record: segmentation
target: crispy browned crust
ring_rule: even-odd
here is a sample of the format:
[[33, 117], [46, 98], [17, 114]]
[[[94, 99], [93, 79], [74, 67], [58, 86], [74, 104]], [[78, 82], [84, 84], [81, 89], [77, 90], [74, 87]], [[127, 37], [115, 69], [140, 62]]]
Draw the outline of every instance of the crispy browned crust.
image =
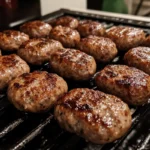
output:
[[12, 54], [10, 55], [1, 56], [0, 59], [0, 91], [4, 89], [8, 85], [9, 81], [10, 81], [16, 77], [24, 73], [26, 73], [30, 72], [30, 69], [26, 62], [23, 60], [18, 56], [14, 54]]
[[24, 24], [21, 26], [20, 25], [20, 30], [25, 33], [27, 34], [32, 38], [43, 38], [48, 36], [52, 28], [50, 24], [49, 26], [49, 24], [39, 20], [35, 20], [37, 21], [28, 22]]
[[138, 46], [142, 44], [145, 38], [145, 34], [143, 30], [141, 29], [131, 27], [119, 26], [113, 26], [113, 27], [107, 30], [106, 33], [106, 37], [110, 38], [111, 39], [115, 42], [118, 49], [118, 50], [125, 51], [126, 51], [130, 49]]
[[12, 30], [6, 30], [2, 32], [0, 32], [0, 47], [2, 50], [9, 51], [15, 51], [19, 48], [21, 44], [28, 40], [29, 40], [29, 36], [26, 34], [18, 31]]
[[118, 51], [117, 50], [116, 46], [114, 42], [108, 38], [93, 36], [89, 36], [86, 38], [82, 38], [78, 44], [77, 43], [77, 48], [82, 51], [92, 56], [96, 59], [96, 61], [100, 62], [104, 62], [105, 63], [109, 62], [116, 56]]
[[63, 48], [62, 44], [58, 41], [50, 39], [39, 38], [37, 39], [30, 39], [30, 40], [26, 42], [22, 45], [21, 46], [18, 51], [18, 55], [26, 61], [31, 64], [38, 65], [40, 65], [45, 62], [48, 62], [50, 58], [51, 54], [58, 50], [58, 49]]
[[106, 94], [102, 92], [89, 89], [85, 88], [80, 88], [76, 89], [73, 89], [59, 100], [55, 109], [55, 117], [59, 123], [61, 127], [62, 127], [68, 131], [75, 133], [85, 138], [85, 139], [94, 143], [101, 144], [108, 143], [113, 141], [119, 138], [127, 132], [131, 125], [131, 116], [130, 111], [127, 105], [120, 99], [112, 95]]
[[124, 59], [124, 60], [127, 65], [135, 67], [141, 70], [142, 70], [150, 75], [150, 48], [148, 47], [138, 47], [131, 49], [125, 54]]
[[69, 16], [65, 16], [61, 17], [51, 21], [50, 24], [53, 26], [58, 26], [59, 25], [69, 27], [73, 29], [77, 28], [78, 27], [78, 23], [79, 23], [77, 19], [73, 17]]
[[78, 50], [72, 49], [60, 49], [55, 53], [51, 55], [50, 61], [50, 65], [53, 70], [62, 76], [68, 78], [75, 80], [87, 80], [91, 78], [94, 74], [96, 70], [96, 63], [93, 57], [88, 55], [85, 53]]
[[10, 82], [8, 89], [7, 96], [8, 94], [8, 99], [13, 103], [16, 108], [22, 111], [33, 112], [35, 113], [42, 112], [46, 111], [53, 107], [56, 102], [63, 94], [67, 92], [68, 89], [67, 84], [62, 78], [55, 74], [53, 74], [43, 71], [34, 71], [36, 72], [28, 73], [24, 74], [15, 79]]
[[72, 29], [68, 27], [64, 27], [60, 25], [55, 27], [51, 30], [50, 34], [50, 38], [60, 41], [63, 45], [64, 47], [68, 48], [72, 48], [76, 46], [76, 45], [80, 40], [80, 36], [78, 32], [78, 31]]
[[142, 45], [148, 47], [150, 47], [150, 35], [146, 37]]
[[141, 105], [147, 103], [147, 102], [150, 97], [150, 76], [142, 71], [132, 67], [130, 67], [123, 65], [109, 65], [104, 68], [104, 69], [97, 73], [95, 80], [98, 87], [102, 90], [115, 95], [121, 98], [126, 102], [129, 104], [136, 105]]
[[89, 20], [81, 20], [79, 23], [78, 28], [77, 29], [81, 36], [84, 37], [91, 35], [102, 36], [105, 34], [105, 30], [104, 26], [100, 23], [95, 21]]

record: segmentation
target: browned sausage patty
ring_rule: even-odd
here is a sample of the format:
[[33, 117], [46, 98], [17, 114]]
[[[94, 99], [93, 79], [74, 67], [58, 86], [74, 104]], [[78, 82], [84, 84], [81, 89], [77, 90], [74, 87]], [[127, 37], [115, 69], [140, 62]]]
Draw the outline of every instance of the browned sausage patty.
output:
[[59, 123], [61, 127], [67, 130], [67, 131], [75, 133], [83, 137], [87, 140], [98, 144], [103, 144], [111, 142], [119, 138], [125, 134], [130, 127], [131, 125], [131, 116], [130, 111], [127, 105], [120, 99], [115, 96], [103, 93], [103, 92], [91, 90], [92, 89], [83, 88], [79, 88], [77, 89], [73, 89], [58, 101], [58, 104], [55, 109], [55, 117]]
[[149, 47], [150, 47], [150, 35], [146, 37], [142, 45]]
[[105, 63], [111, 61], [117, 54], [117, 49], [115, 43], [111, 40], [107, 38], [94, 36], [89, 36], [86, 38], [82, 38], [78, 44], [77, 43], [77, 48], [82, 51], [88, 54], [93, 56], [98, 62], [103, 62]]
[[70, 28], [74, 29], [78, 27], [78, 20], [77, 19], [70, 16], [65, 16], [58, 18], [54, 20], [52, 20], [52, 26], [58, 26], [58, 25], [70, 27]]
[[67, 92], [68, 89], [67, 84], [62, 78], [55, 74], [53, 74], [43, 71], [43, 72], [36, 71], [32, 73], [27, 73], [20, 76], [11, 81], [9, 85], [7, 95], [8, 95], [8, 99], [13, 103], [16, 108], [22, 111], [32, 112], [36, 113], [46, 111], [53, 107], [56, 102], [63, 94]]
[[85, 53], [78, 50], [72, 49], [60, 49], [55, 53], [51, 55], [50, 61], [50, 65], [53, 70], [62, 76], [66, 78], [74, 79], [75, 80], [86, 80], [92, 77], [94, 74], [96, 70], [96, 63], [93, 57], [88, 55]]
[[12, 30], [6, 30], [2, 32], [0, 32], [0, 47], [2, 50], [9, 51], [13, 51], [18, 49], [22, 43], [28, 40], [29, 40], [29, 36], [26, 34], [18, 31]]
[[142, 44], [145, 38], [145, 34], [143, 30], [136, 28], [131, 27], [119, 26], [115, 26], [111, 28], [106, 31], [106, 36], [111, 39], [115, 42], [118, 49], [118, 50], [125, 51], [138, 46]]
[[64, 27], [59, 25], [59, 26], [54, 27], [51, 31], [50, 34], [50, 38], [60, 41], [63, 45], [65, 47], [71, 48], [75, 47], [76, 44], [80, 41], [80, 37], [79, 33], [75, 30], [72, 29], [68, 27]]
[[27, 34], [32, 38], [38, 38], [47, 37], [49, 34], [52, 28], [50, 24], [49, 26], [49, 24], [42, 21], [37, 20], [37, 21], [28, 22], [24, 24], [21, 26], [20, 25], [20, 30], [25, 33]]
[[105, 30], [104, 26], [100, 23], [95, 21], [89, 20], [84, 20], [80, 21], [77, 29], [81, 36], [84, 37], [91, 35], [102, 36], [104, 35], [105, 31]]
[[142, 71], [132, 67], [130, 67], [123, 65], [109, 65], [104, 68], [104, 69], [97, 73], [96, 77], [95, 78], [96, 83], [99, 88], [104, 91], [115, 95], [121, 98], [126, 102], [133, 105], [141, 105], [147, 103], [148, 99], [149, 97], [150, 99], [150, 76]]
[[46, 39], [42, 38], [43, 39], [31, 39], [23, 44], [18, 51], [18, 55], [26, 61], [31, 64], [37, 65], [41, 65], [43, 63], [47, 61], [49, 61], [50, 57], [50, 55], [56, 51], [57, 50], [61, 48], [63, 48], [62, 44], [58, 41], [50, 39]]
[[141, 70], [142, 70], [150, 75], [150, 48], [148, 47], [138, 47], [131, 49], [125, 54], [124, 59], [124, 60], [127, 65], [135, 67]]
[[10, 54], [12, 55], [8, 55], [2, 56], [0, 58], [0, 91], [4, 89], [8, 85], [9, 81], [20, 75], [24, 73], [26, 73], [30, 72], [30, 69], [26, 62], [23, 60], [18, 56], [14, 54]]

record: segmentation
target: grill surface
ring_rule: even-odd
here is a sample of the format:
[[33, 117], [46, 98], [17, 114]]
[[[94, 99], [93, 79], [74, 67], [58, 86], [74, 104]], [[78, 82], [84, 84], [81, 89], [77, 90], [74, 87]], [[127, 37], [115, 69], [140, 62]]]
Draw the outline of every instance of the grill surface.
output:
[[[126, 149], [132, 150], [136, 149], [137, 150], [150, 150], [150, 133], [149, 135], [150, 127], [149, 129], [150, 123], [149, 119], [150, 115], [150, 103], [144, 106], [138, 107], [130, 107], [133, 113], [132, 127], [125, 136], [118, 140], [112, 143], [103, 145], [97, 145], [87, 142], [83, 139], [74, 134], [69, 133], [61, 129], [54, 119], [53, 115], [53, 111], [43, 114], [29, 114], [20, 112], [15, 109], [8, 101], [5, 93], [1, 93], [0, 96], [0, 150], [6, 150], [8, 149], [13, 150], [17, 150], [21, 149], [28, 150], [30, 149], [34, 150], [77, 150], [75, 149], [82, 150], [128, 150]], [[108, 17], [102, 15], [92, 14], [69, 10], [65, 9], [61, 9], [61, 10], [54, 12], [40, 19], [48, 22], [54, 18], [66, 15], [70, 15], [79, 19], [92, 19], [100, 22], [104, 24], [106, 28], [108, 28], [114, 25], [123, 25], [134, 26], [139, 27], [144, 29], [147, 34], [150, 34], [150, 30], [148, 28], [148, 24], [145, 22], [138, 24], [137, 21], [126, 19]], [[80, 87], [88, 87], [94, 89], [96, 88], [94, 83], [92, 79], [90, 81], [82, 82], [75, 82], [67, 79], [68, 86], [69, 84], [69, 89]], [[50, 67], [46, 63], [44, 66], [38, 67], [31, 66], [31, 70], [45, 70], [50, 71]], [[122, 56], [125, 54], [120, 53], [111, 63], [117, 64], [118, 63], [122, 63]], [[102, 69], [106, 64], [102, 64], [104, 65], [98, 66], [98, 70]]]

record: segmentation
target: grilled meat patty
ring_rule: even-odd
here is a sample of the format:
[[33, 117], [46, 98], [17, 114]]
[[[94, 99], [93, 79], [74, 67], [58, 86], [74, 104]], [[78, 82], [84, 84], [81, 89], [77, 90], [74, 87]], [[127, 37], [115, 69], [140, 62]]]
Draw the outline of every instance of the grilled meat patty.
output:
[[32, 38], [43, 38], [48, 36], [52, 28], [50, 24], [49, 26], [49, 24], [42, 21], [36, 20], [37, 21], [28, 22], [24, 24], [21, 26], [20, 25], [20, 30], [25, 33], [27, 34]]
[[127, 65], [135, 67], [141, 70], [142, 70], [150, 75], [150, 47], [137, 47], [132, 49], [130, 49], [126, 54], [125, 53], [124, 60]]
[[63, 45], [65, 47], [71, 48], [75, 47], [76, 44], [80, 41], [80, 37], [79, 33], [75, 30], [72, 29], [68, 27], [64, 27], [60, 25], [55, 27], [51, 30], [50, 34], [50, 38], [60, 41]]
[[56, 72], [60, 75], [66, 78], [69, 78], [75, 80], [87, 80], [93, 76], [96, 70], [96, 63], [93, 57], [88, 55], [85, 53], [78, 50], [72, 49], [61, 49], [54, 53], [52, 54], [50, 60], [50, 67]]
[[77, 28], [78, 27], [78, 23], [79, 23], [77, 19], [70, 16], [64, 16], [59, 18], [58, 18], [54, 20], [51, 21], [53, 22], [49, 23], [53, 26], [58, 26], [59, 25], [69, 27], [73, 29]]
[[75, 133], [89, 141], [99, 144], [103, 144], [111, 142], [119, 138], [125, 134], [130, 127], [131, 125], [131, 115], [130, 111], [128, 107], [121, 99], [116, 97], [112, 95], [106, 94], [100, 91], [95, 91], [91, 89], [83, 88], [79, 88], [77, 89], [73, 89], [59, 100], [55, 108], [55, 112], [54, 113], [55, 117], [62, 128], [66, 129], [67, 131]]
[[146, 37], [142, 45], [148, 47], [150, 47], [150, 35]]
[[91, 35], [102, 36], [104, 35], [105, 31], [105, 30], [104, 26], [100, 23], [95, 21], [89, 20], [81, 20], [79, 23], [78, 28], [77, 29], [81, 36], [84, 37]]
[[30, 69], [26, 62], [23, 60], [18, 56], [14, 54], [12, 54], [10, 55], [1, 56], [0, 59], [0, 91], [4, 89], [8, 85], [9, 81], [10, 81], [16, 77], [24, 73], [26, 73], [30, 72]]
[[115, 42], [118, 49], [118, 50], [122, 51], [126, 51], [130, 49], [138, 46], [142, 44], [145, 38], [145, 34], [143, 30], [137, 28], [121, 26], [114, 26], [112, 27], [106, 31], [106, 37], [107, 37], [111, 39]]
[[20, 76], [16, 78], [9, 83], [7, 94], [8, 95], [8, 99], [13, 103], [16, 108], [22, 111], [31, 112], [35, 113], [42, 112], [46, 111], [53, 107], [56, 102], [63, 94], [67, 92], [68, 89], [67, 84], [61, 77], [55, 74], [49, 73], [45, 71], [35, 71], [35, 72], [23, 74]]
[[37, 65], [41, 65], [43, 63], [47, 61], [49, 61], [50, 55], [56, 51], [57, 50], [61, 48], [63, 48], [62, 44], [58, 41], [50, 39], [38, 38], [40, 39], [31, 39], [23, 44], [18, 51], [18, 55], [26, 61], [31, 64]]
[[104, 69], [97, 73], [95, 80], [98, 87], [99, 88], [104, 91], [115, 95], [121, 98], [126, 102], [129, 104], [136, 105], [141, 105], [147, 103], [147, 102], [150, 97], [150, 76], [142, 71], [137, 69], [133, 67], [129, 67], [124, 65], [109, 65], [104, 68]]
[[77, 43], [77, 48], [82, 51], [92, 56], [99, 62], [105, 62], [103, 63], [110, 62], [117, 54], [117, 49], [115, 43], [111, 40], [107, 38], [94, 36], [89, 36], [85, 38], [82, 38], [78, 44]]
[[2, 54], [0, 49], [0, 51], [0, 57]]
[[0, 48], [5, 51], [15, 51], [19, 48], [21, 44], [28, 40], [29, 40], [29, 36], [26, 34], [18, 31], [12, 30], [6, 30], [2, 32], [0, 32]]

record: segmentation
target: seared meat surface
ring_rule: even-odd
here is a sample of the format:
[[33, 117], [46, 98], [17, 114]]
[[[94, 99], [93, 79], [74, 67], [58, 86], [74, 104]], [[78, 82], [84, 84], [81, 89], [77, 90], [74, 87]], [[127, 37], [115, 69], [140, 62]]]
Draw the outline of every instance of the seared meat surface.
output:
[[96, 70], [96, 63], [93, 57], [88, 55], [85, 53], [78, 50], [72, 49], [61, 49], [51, 55], [50, 62], [50, 67], [56, 72], [63, 77], [68, 78], [75, 80], [87, 80], [91, 78], [94, 74]]
[[141, 105], [147, 103], [147, 102], [150, 97], [150, 76], [142, 71], [137, 69], [133, 67], [129, 67], [125, 65], [109, 65], [104, 68], [104, 69], [97, 73], [96, 77], [95, 78], [96, 83], [99, 88], [100, 89], [104, 91], [115, 95], [119, 97], [123, 100], [129, 104], [136, 105]]
[[50, 24], [49, 26], [49, 24], [39, 20], [34, 21], [28, 22], [24, 24], [21, 26], [20, 25], [20, 30], [25, 33], [27, 34], [32, 38], [43, 38], [48, 36], [52, 28]]
[[126, 54], [125, 53], [124, 60], [127, 65], [135, 67], [141, 70], [142, 70], [150, 75], [150, 47], [137, 47], [132, 49], [130, 49]]
[[117, 50], [116, 46], [114, 42], [108, 38], [102, 37], [93, 36], [89, 36], [85, 38], [82, 38], [78, 44], [77, 43], [77, 48], [82, 51], [94, 57], [98, 62], [102, 62], [106, 63], [111, 61], [117, 54], [118, 51]]
[[21, 46], [18, 51], [18, 55], [26, 61], [31, 64], [38, 65], [40, 65], [45, 62], [49, 61], [50, 57], [50, 55], [56, 51], [61, 48], [63, 48], [62, 44], [58, 41], [50, 39], [38, 38], [40, 39], [30, 39], [30, 40], [26, 42], [22, 45]]
[[146, 37], [142, 45], [148, 47], [150, 47], [150, 35]]
[[8, 84], [11, 80], [24, 73], [29, 73], [30, 71], [30, 69], [26, 62], [23, 60], [18, 56], [14, 54], [9, 55], [1, 56], [0, 57], [0, 91], [4, 89]]
[[56, 102], [62, 95], [66, 93], [68, 89], [67, 84], [62, 78], [55, 74], [49, 73], [45, 71], [35, 71], [35, 72], [23, 74], [20, 76], [16, 78], [9, 83], [8, 92], [7, 90], [8, 99], [13, 103], [16, 108], [22, 111], [38, 113], [39, 112], [43, 112], [48, 110], [53, 107]]
[[91, 89], [83, 88], [79, 88], [77, 89], [73, 89], [59, 100], [55, 108], [55, 112], [54, 113], [55, 117], [62, 128], [66, 129], [67, 131], [75, 133], [89, 141], [99, 144], [103, 144], [111, 142], [119, 138], [125, 134], [130, 127], [131, 125], [131, 116], [130, 111], [127, 105], [120, 99], [115, 96], [103, 93], [104, 92], [99, 91], [95, 91]]
[[142, 44], [145, 38], [145, 34], [143, 30], [137, 28], [121, 26], [113, 26], [113, 27], [107, 30], [106, 33], [106, 37], [110, 38], [111, 39], [115, 42], [118, 49], [118, 50], [122, 51], [126, 51], [130, 49], [138, 46]]
[[25, 33], [13, 30], [6, 30], [2, 32], [0, 32], [0, 49], [1, 49], [5, 51], [15, 51], [19, 48], [21, 44], [28, 40], [29, 40], [29, 36], [26, 34]]

